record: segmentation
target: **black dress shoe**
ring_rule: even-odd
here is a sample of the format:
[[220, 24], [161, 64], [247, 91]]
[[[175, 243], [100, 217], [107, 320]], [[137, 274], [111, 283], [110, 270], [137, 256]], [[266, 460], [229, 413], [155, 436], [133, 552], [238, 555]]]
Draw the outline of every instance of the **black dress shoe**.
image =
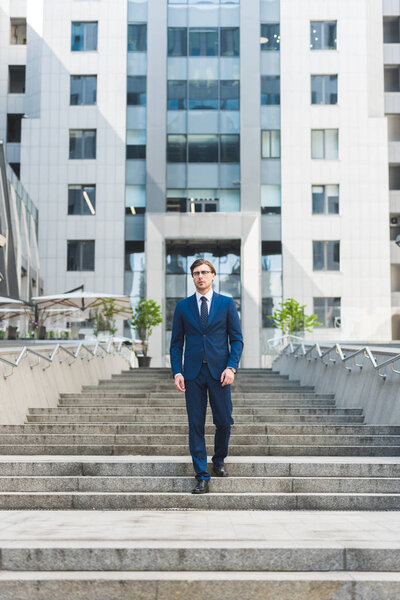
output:
[[213, 473], [218, 477], [228, 477], [228, 473], [226, 471], [223, 464], [222, 465], [218, 465], [214, 464], [213, 467]]
[[209, 492], [209, 486], [208, 481], [204, 480], [200, 480], [197, 484], [192, 491], [192, 494], [204, 494]]

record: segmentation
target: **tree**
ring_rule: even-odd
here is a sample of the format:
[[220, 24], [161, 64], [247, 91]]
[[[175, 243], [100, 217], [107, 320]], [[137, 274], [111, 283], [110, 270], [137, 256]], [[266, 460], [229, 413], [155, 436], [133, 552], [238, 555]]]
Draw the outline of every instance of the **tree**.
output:
[[101, 306], [96, 307], [94, 310], [94, 316], [93, 320], [94, 324], [94, 333], [97, 338], [99, 331], [109, 331], [113, 336], [117, 330], [115, 316], [123, 309], [117, 308], [117, 307], [114, 299], [110, 298], [105, 299], [101, 299]]
[[280, 303], [281, 309], [276, 309], [272, 315], [267, 317], [273, 321], [275, 326], [281, 329], [283, 335], [293, 334], [303, 332], [311, 332], [314, 327], [320, 326], [323, 324], [319, 322], [318, 323], [316, 314], [306, 315], [304, 311], [307, 305], [301, 305], [296, 299], [290, 298]]
[[142, 298], [139, 302], [137, 306], [133, 311], [133, 317], [129, 324], [136, 330], [142, 343], [143, 355], [147, 357], [148, 345], [148, 340], [152, 333], [154, 327], [160, 324], [163, 320], [161, 310], [161, 306], [155, 301]]

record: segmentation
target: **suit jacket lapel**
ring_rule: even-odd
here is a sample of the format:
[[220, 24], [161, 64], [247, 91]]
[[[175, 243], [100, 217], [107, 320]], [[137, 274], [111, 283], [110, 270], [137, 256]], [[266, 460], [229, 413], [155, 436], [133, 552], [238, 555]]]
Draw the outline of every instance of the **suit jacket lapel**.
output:
[[210, 323], [215, 317], [218, 311], [218, 306], [220, 298], [219, 294], [215, 292], [213, 292], [210, 309], [207, 322], [207, 325], [211, 324]]
[[200, 328], [201, 330], [202, 328], [200, 316], [200, 315], [197, 302], [196, 293], [194, 293], [191, 297], [191, 308], [195, 319]]

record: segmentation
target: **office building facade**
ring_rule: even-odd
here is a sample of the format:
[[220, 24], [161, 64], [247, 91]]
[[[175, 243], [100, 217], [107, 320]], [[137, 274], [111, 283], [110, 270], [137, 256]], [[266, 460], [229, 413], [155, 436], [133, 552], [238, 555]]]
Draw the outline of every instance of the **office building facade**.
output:
[[47, 292], [62, 292], [84, 283], [88, 290], [130, 294], [133, 304], [144, 295], [161, 303], [165, 320], [154, 332], [149, 345], [154, 364], [167, 365], [172, 315], [176, 302], [194, 291], [189, 265], [199, 255], [213, 261], [217, 270], [215, 289], [234, 298], [240, 314], [246, 343], [242, 363], [245, 367], [263, 364], [268, 339], [278, 334], [268, 317], [284, 298], [295, 298], [319, 316], [319, 339], [384, 341], [392, 338], [392, 281], [397, 281], [391, 260], [389, 216], [395, 216], [389, 205], [388, 133], [385, 113], [383, 19], [393, 2], [368, 0], [81, 0], [51, 1], [0, 0], [0, 103], [0, 136], [7, 140], [7, 157], [40, 209], [39, 248]]

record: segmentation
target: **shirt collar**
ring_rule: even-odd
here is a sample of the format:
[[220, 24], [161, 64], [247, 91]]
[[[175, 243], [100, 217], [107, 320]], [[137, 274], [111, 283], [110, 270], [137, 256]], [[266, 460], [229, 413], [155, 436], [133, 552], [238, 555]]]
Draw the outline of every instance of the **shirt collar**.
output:
[[200, 299], [203, 297], [206, 297], [209, 305], [211, 302], [211, 301], [213, 293], [213, 289], [212, 288], [205, 294], [200, 294], [200, 293], [196, 291], [196, 298], [198, 303], [200, 303]]

